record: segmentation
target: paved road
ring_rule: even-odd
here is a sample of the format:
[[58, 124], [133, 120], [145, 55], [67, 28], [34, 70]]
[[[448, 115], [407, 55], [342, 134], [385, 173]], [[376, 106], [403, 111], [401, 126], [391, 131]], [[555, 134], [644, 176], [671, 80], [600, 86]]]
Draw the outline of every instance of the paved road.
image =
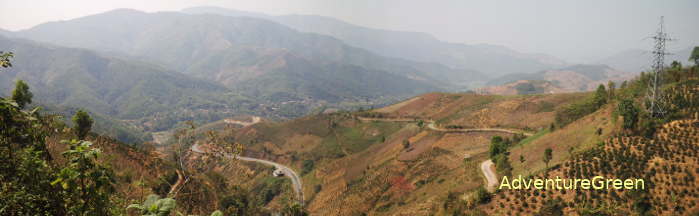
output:
[[467, 132], [465, 133], [472, 132], [502, 132], [506, 133], [517, 134], [521, 133], [524, 135], [528, 136], [532, 136], [534, 134], [514, 129], [500, 128], [472, 128], [458, 129], [454, 129], [442, 128], [436, 127], [434, 123], [428, 123], [428, 128], [432, 130], [446, 132]]
[[481, 169], [487, 181], [487, 187], [486, 187], [488, 191], [493, 192], [498, 183], [497, 176], [490, 167], [494, 164], [493, 163], [490, 159], [481, 163]]
[[[424, 122], [428, 122], [427, 128], [431, 130], [443, 132], [466, 132], [464, 133], [473, 132], [501, 132], [515, 134], [521, 133], [527, 136], [532, 136], [533, 134], [516, 129], [502, 128], [472, 128], [458, 129], [440, 128], [435, 125], [434, 121], [428, 120], [423, 120]], [[405, 118], [372, 118], [358, 117], [359, 120], [364, 121], [374, 121], [397, 122], [415, 122], [419, 120]]]
[[[297, 197], [301, 205], [304, 205], [304, 197], [302, 189], [302, 182], [297, 173], [290, 168], [281, 164], [266, 160], [254, 158], [239, 156], [230, 155], [226, 155], [226, 157], [240, 160], [244, 161], [248, 161], [262, 163], [267, 165], [274, 166], [277, 170], [281, 170], [285, 176], [291, 178], [293, 188], [298, 197]], [[191, 151], [198, 153], [206, 153], [201, 150], [197, 144], [196, 144], [191, 147]]]
[[[458, 129], [454, 129], [440, 128], [435, 125], [434, 121], [428, 120], [423, 120], [424, 122], [428, 122], [427, 128], [431, 130], [443, 132], [466, 132], [464, 133], [473, 132], [500, 132], [516, 134], [521, 133], [527, 136], [533, 136], [533, 134], [516, 129], [500, 128], [478, 128]], [[481, 169], [487, 181], [487, 191], [493, 192], [498, 184], [497, 176], [490, 167], [494, 165], [491, 159], [481, 162]], [[400, 122], [415, 122], [415, 119], [395, 118], [371, 118], [357, 117], [363, 121], [377, 121]]]

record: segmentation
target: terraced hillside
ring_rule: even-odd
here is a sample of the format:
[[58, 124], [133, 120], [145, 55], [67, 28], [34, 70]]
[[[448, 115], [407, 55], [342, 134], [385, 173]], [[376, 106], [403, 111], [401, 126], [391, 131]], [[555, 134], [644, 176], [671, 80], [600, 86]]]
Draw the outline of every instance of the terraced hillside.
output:
[[[666, 118], [656, 121], [647, 117], [642, 110], [637, 109], [636, 116], [630, 116], [620, 105], [630, 103], [638, 109], [649, 76], [645, 74], [618, 89], [600, 90], [594, 93], [582, 93], [509, 96], [466, 94], [428, 93], [390, 106], [364, 111], [319, 114], [284, 122], [265, 121], [244, 127], [226, 127], [219, 133], [226, 142], [239, 144], [245, 148], [243, 155], [283, 163], [296, 170], [302, 176], [306, 207], [312, 214], [327, 215], [354, 215], [363, 213], [381, 215], [441, 215], [482, 214], [509, 215], [519, 213], [526, 215], [550, 208], [549, 198], [562, 191], [538, 193], [523, 191], [496, 191], [492, 197], [484, 188], [486, 182], [480, 166], [483, 161], [493, 160], [499, 180], [504, 176], [542, 176], [550, 167], [549, 175], [577, 176], [598, 173], [609, 175], [636, 167], [632, 174], [638, 174], [658, 184], [674, 177], [679, 186], [660, 192], [667, 195], [647, 199], [658, 209], [667, 204], [667, 200], [686, 199], [678, 210], [657, 210], [656, 213], [686, 213], [694, 200], [690, 194], [697, 190], [692, 177], [695, 173], [677, 167], [694, 162], [691, 151], [680, 153], [673, 149], [689, 148], [694, 141], [685, 143], [695, 137], [693, 126], [697, 115], [696, 90], [696, 69], [681, 69], [677, 71], [669, 70], [665, 79], [672, 82], [664, 87], [670, 101]], [[587, 204], [579, 202], [582, 198], [596, 192], [567, 191], [567, 195], [555, 195], [563, 200], [565, 213], [580, 214], [579, 209], [597, 210], [615, 204], [607, 200]], [[679, 174], [656, 176], [657, 171], [638, 169], [647, 161], [658, 162], [674, 159], [685, 162], [668, 165], [666, 172], [691, 172], [687, 175]], [[631, 203], [618, 209], [634, 209], [632, 199], [619, 199], [616, 203]], [[551, 149], [551, 160], [541, 160], [546, 149]], [[496, 153], [494, 149], [503, 143], [505, 148]], [[524, 195], [542, 197], [523, 199]], [[508, 202], [515, 207], [503, 208]]]
[[[382, 215], [407, 214], [422, 215], [445, 211], [442, 205], [450, 194], [460, 194], [476, 190], [485, 183], [478, 164], [487, 159], [491, 136], [513, 138], [514, 134], [506, 131], [490, 130], [465, 132], [467, 128], [507, 128], [511, 130], [533, 133], [546, 127], [555, 117], [555, 107], [566, 105], [586, 96], [585, 94], [509, 96], [463, 94], [430, 93], [384, 108], [358, 112], [341, 112], [314, 115], [281, 123], [265, 121], [244, 128], [226, 127], [221, 130], [222, 140], [241, 144], [245, 147], [244, 156], [262, 158], [289, 165], [302, 175], [306, 207], [313, 214], [350, 215], [365, 212], [371, 212]], [[493, 115], [496, 113], [510, 113], [510, 118]], [[349, 205], [354, 208], [342, 208]]]

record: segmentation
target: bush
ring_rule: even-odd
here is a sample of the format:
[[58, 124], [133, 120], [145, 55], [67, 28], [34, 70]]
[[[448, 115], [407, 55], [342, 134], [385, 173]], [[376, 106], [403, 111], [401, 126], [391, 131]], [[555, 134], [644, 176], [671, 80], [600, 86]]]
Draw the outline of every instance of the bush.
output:
[[311, 172], [313, 170], [314, 166], [314, 161], [312, 160], [304, 160], [302, 164], [301, 176]]
[[556, 111], [555, 116], [556, 125], [560, 128], [591, 113], [595, 112], [600, 106], [600, 101], [595, 101], [594, 98], [588, 98], [580, 102], [568, 105], [561, 109]]

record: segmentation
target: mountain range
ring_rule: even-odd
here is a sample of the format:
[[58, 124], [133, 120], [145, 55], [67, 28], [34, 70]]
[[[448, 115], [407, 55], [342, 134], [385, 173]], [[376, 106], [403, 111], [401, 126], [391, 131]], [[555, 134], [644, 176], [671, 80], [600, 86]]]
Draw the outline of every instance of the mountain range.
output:
[[497, 76], [512, 73], [530, 73], [565, 66], [567, 63], [552, 56], [540, 54], [521, 53], [502, 46], [483, 44], [471, 45], [441, 41], [426, 33], [386, 30], [369, 28], [351, 24], [334, 18], [310, 15], [294, 15], [272, 16], [263, 14], [212, 7], [196, 7], [183, 9], [183, 12], [193, 14], [217, 14], [236, 17], [253, 17], [271, 20], [303, 32], [309, 32], [332, 36], [339, 39], [352, 46], [365, 49], [384, 56], [406, 59], [415, 61], [437, 63], [454, 68], [475, 70], [483, 74]]
[[[486, 85], [498, 85], [519, 80], [546, 80], [558, 84], [571, 84], [566, 91], [589, 91], [587, 84], [621, 78], [612, 68], [600, 65], [569, 65], [565, 62], [547, 55], [522, 53], [501, 46], [460, 44], [441, 41], [428, 34], [422, 33], [374, 29], [350, 24], [330, 17], [299, 15], [275, 16], [210, 7], [187, 8], [181, 12], [163, 12], [149, 13], [128, 9], [121, 9], [65, 21], [49, 22], [18, 32], [0, 31], [0, 49], [15, 52], [14, 67], [1, 75], [0, 88], [7, 93], [15, 79], [25, 79], [36, 92], [41, 103], [63, 107], [80, 106], [101, 115], [131, 124], [140, 130], [151, 131], [167, 130], [186, 120], [213, 121], [240, 114], [253, 114], [275, 119], [295, 118], [328, 107], [345, 109], [385, 105], [422, 93], [436, 91], [464, 91]], [[579, 74], [567, 80], [557, 79], [571, 74]], [[588, 77], [601, 71], [604, 77]], [[585, 73], [590, 68], [598, 72]]]
[[96, 113], [134, 123], [144, 130], [153, 131], [166, 129], [183, 120], [200, 119], [216, 119], [229, 114], [242, 111], [241, 105], [243, 100], [231, 95], [226, 88], [216, 83], [191, 77], [162, 68], [152, 64], [106, 56], [87, 50], [54, 46], [25, 40], [0, 37], [0, 47], [14, 53], [13, 66], [0, 73], [0, 91], [9, 93], [14, 86], [14, 80], [21, 79], [28, 83], [35, 95], [35, 102], [66, 107], [81, 107]]
[[[647, 71], [651, 69], [652, 65], [651, 63], [653, 59], [652, 52], [649, 50], [631, 49], [629, 50], [623, 51], [596, 61], [597, 64], [604, 64], [617, 69], [628, 72], [636, 72]], [[692, 51], [693, 47], [690, 47], [682, 49], [668, 51], [672, 54], [665, 57], [665, 64], [669, 65], [673, 61], [678, 61], [684, 64], [689, 63], [688, 59]]]
[[579, 64], [553, 70], [547, 70], [536, 73], [526, 73], [511, 74], [494, 79], [488, 82], [489, 87], [480, 88], [474, 91], [479, 93], [488, 94], [530, 94], [553, 93], [576, 92], [593, 91], [601, 84], [605, 85], [610, 81], [619, 83], [634, 77], [634, 73], [617, 70], [606, 65], [595, 65]]

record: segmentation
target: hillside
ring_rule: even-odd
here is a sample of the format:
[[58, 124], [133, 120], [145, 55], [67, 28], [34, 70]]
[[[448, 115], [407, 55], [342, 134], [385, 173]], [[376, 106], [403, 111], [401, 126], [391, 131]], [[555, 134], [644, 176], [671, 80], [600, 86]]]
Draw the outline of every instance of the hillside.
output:
[[481, 88], [474, 90], [479, 93], [488, 94], [513, 95], [518, 94], [557, 93], [562, 93], [592, 91], [596, 89], [600, 84], [605, 85], [610, 81], [619, 83], [630, 79], [634, 76], [632, 73], [622, 72], [605, 65], [574, 65], [554, 70], [548, 70], [527, 74], [522, 73], [509, 75], [494, 79], [488, 82], [489, 87]]
[[[513, 97], [486, 95], [429, 93], [395, 105], [369, 111], [353, 113], [343, 112], [313, 115], [285, 122], [263, 122], [243, 128], [229, 127], [221, 130], [224, 140], [245, 145], [245, 150], [243, 155], [270, 160], [290, 165], [302, 174], [307, 209], [313, 214], [349, 215], [361, 212], [384, 215], [405, 214], [416, 214], [421, 215], [440, 211], [443, 199], [451, 193], [463, 192], [477, 189], [483, 181], [480, 177], [478, 165], [487, 155], [491, 136], [515, 137], [511, 133], [496, 131], [462, 132], [438, 131], [430, 128], [506, 128], [518, 131], [535, 131], [548, 125], [554, 118], [554, 107], [571, 103], [584, 95], [550, 95]], [[501, 118], [493, 113], [512, 112]], [[427, 125], [429, 120], [435, 120], [434, 124]], [[423, 119], [425, 123], [420, 123], [414, 119]], [[469, 159], [464, 163], [464, 155], [468, 155]], [[350, 204], [353, 208], [341, 208]]]
[[[406, 59], [416, 61], [437, 63], [454, 68], [475, 70], [487, 76], [497, 76], [514, 73], [531, 73], [543, 70], [555, 68], [565, 65], [563, 61], [547, 55], [522, 53], [500, 46], [482, 44], [476, 45], [470, 45], [441, 41], [428, 34], [415, 32], [395, 31], [369, 28], [351, 24], [329, 17], [306, 15], [293, 15], [271, 16], [255, 13], [212, 7], [197, 7], [184, 9], [183, 12], [195, 14], [217, 14], [238, 17], [255, 17], [274, 21], [303, 32], [309, 32], [336, 37], [351, 46], [365, 49], [384, 56]], [[463, 79], [457, 75], [452, 78]]]
[[[109, 137], [91, 133], [91, 123], [74, 119], [70, 128], [63, 119], [73, 117], [39, 113], [34, 110], [21, 109], [27, 98], [12, 100], [0, 98], [0, 132], [0, 157], [4, 163], [0, 167], [0, 204], [0, 215], [21, 215], [32, 214], [55, 215], [134, 215], [155, 211], [165, 215], [170, 213], [207, 215], [217, 210], [229, 215], [234, 214], [266, 215], [290, 208], [287, 200], [292, 196], [288, 181], [273, 177], [269, 167], [253, 163], [238, 163], [234, 161], [217, 159], [208, 154], [200, 154], [188, 151], [183, 154], [182, 148], [188, 148], [189, 132], [181, 130], [183, 139], [177, 140], [175, 145], [164, 147], [145, 143], [136, 146], [123, 143]], [[229, 178], [223, 178], [222, 173], [245, 173]], [[141, 203], [147, 206], [143, 212], [132, 208]], [[152, 206], [148, 203], [158, 200], [159, 205]], [[88, 122], [94, 121], [87, 115]]]
[[0, 91], [9, 92], [14, 86], [14, 81], [18, 79], [25, 80], [36, 95], [36, 101], [42, 104], [51, 104], [63, 107], [80, 107], [105, 116], [126, 121], [144, 131], [157, 131], [167, 129], [182, 121], [195, 119], [205, 121], [209, 119], [216, 120], [230, 115], [243, 113], [248, 110], [244, 107], [250, 100], [230, 93], [228, 89], [215, 83], [191, 77], [152, 65], [103, 55], [87, 50], [52, 46], [19, 39], [0, 38], [0, 46], [15, 53], [12, 67], [0, 74]]
[[[628, 129], [617, 106], [623, 98], [642, 97], [648, 75], [641, 76], [620, 89], [612, 89], [613, 96], [606, 94], [576, 93], [512, 96], [434, 93], [424, 94], [396, 104], [372, 110], [355, 112], [341, 112], [313, 115], [285, 122], [263, 122], [241, 128], [230, 127], [220, 130], [225, 134], [222, 139], [245, 146], [243, 155], [270, 160], [289, 165], [302, 175], [306, 207], [312, 214], [352, 215], [359, 213], [382, 215], [457, 215], [469, 213], [516, 214], [535, 214], [553, 197], [560, 197], [563, 201], [561, 205], [566, 214], [580, 214], [581, 209], [594, 210], [613, 202], [609, 200], [578, 205], [569, 194], [578, 194], [577, 202], [585, 193], [569, 193], [558, 196], [549, 192], [539, 193], [511, 190], [496, 190], [490, 202], [479, 200], [485, 183], [480, 163], [493, 159], [499, 182], [503, 175], [542, 176], [547, 167], [551, 168], [549, 175], [572, 177], [568, 168], [572, 162], [595, 164], [583, 169], [585, 177], [595, 170], [609, 177], [629, 176], [616, 172], [640, 165], [630, 161], [661, 161], [652, 158], [653, 154], [668, 159], [669, 167], [693, 163], [697, 158], [691, 152], [661, 151], [655, 150], [686, 148], [675, 146], [696, 145], [690, 141], [696, 131], [692, 129], [697, 107], [695, 69], [670, 69], [664, 79], [674, 83], [666, 85], [666, 91], [672, 93], [672, 114], [662, 121], [651, 123], [641, 113], [638, 128]], [[690, 210], [694, 197], [691, 192], [696, 189], [691, 180], [696, 174], [691, 166], [674, 172], [688, 171], [688, 177], [676, 176], [676, 186], [670, 187], [676, 198], [685, 199], [677, 210], [664, 210], [670, 196], [653, 196], [647, 201], [659, 208], [655, 213], [682, 213]], [[639, 140], [632, 143], [650, 143], [629, 152], [614, 140]], [[501, 137], [506, 147], [505, 154], [492, 156], [496, 136]], [[540, 158], [546, 148], [552, 148], [552, 160], [546, 165]], [[612, 172], [600, 171], [603, 161], [617, 164]], [[635, 174], [645, 176], [646, 181], [653, 181], [661, 177], [651, 177], [652, 170]], [[657, 129], [652, 138], [633, 138], [643, 134], [651, 134]], [[542, 196], [523, 203], [514, 200], [531, 200], [522, 196]], [[620, 205], [616, 212], [623, 212], [627, 207]], [[603, 104], [596, 102], [600, 97], [607, 98]], [[634, 203], [623, 197], [620, 203]], [[606, 156], [593, 157], [601, 150]], [[631, 160], [622, 159], [626, 157], [641, 157]], [[663, 194], [671, 191], [662, 189]]]

